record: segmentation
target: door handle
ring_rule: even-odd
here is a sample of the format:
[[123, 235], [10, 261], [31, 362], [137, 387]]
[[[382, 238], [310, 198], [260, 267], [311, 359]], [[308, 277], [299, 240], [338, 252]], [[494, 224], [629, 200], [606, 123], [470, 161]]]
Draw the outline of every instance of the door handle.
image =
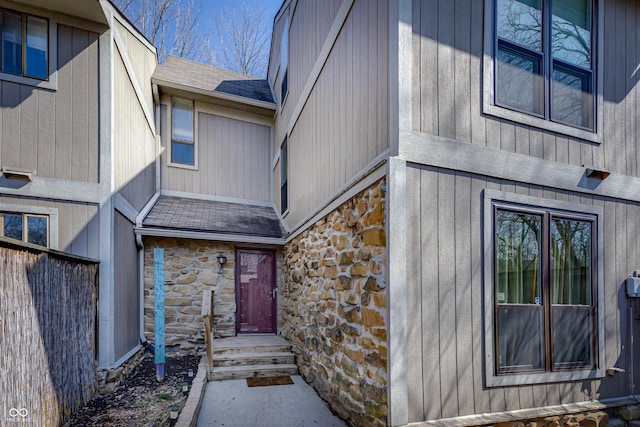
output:
[[276, 287], [277, 288], [273, 288], [271, 292], [272, 294], [272, 299], [275, 299], [278, 292], [278, 288]]

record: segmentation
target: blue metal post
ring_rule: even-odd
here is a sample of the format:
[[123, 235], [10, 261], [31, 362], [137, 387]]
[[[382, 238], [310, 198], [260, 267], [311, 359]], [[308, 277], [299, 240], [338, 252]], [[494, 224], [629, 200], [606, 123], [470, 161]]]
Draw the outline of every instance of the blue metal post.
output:
[[164, 293], [164, 249], [160, 248], [154, 248], [154, 296], [155, 302], [154, 306], [155, 310], [155, 353], [156, 375], [158, 381], [163, 380], [164, 376], [165, 352], [165, 326]]

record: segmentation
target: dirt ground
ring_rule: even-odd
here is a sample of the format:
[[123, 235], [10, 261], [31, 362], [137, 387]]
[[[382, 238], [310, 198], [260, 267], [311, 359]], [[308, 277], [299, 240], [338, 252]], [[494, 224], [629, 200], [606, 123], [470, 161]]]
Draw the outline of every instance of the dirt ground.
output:
[[167, 357], [165, 365], [165, 377], [162, 382], [156, 381], [154, 356], [147, 352], [131, 375], [119, 386], [112, 392], [105, 395], [96, 397], [74, 414], [70, 420], [65, 423], [63, 427], [104, 427], [137, 426], [154, 427], [169, 426], [170, 411], [171, 407], [176, 406], [181, 410], [187, 400], [182, 391], [184, 382], [188, 380], [188, 370], [192, 369], [195, 377], [199, 360], [198, 356]]

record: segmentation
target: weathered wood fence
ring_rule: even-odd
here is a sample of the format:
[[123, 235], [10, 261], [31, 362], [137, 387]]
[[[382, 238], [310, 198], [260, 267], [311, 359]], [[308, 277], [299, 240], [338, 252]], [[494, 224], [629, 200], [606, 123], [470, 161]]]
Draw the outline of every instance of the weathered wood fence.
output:
[[16, 244], [0, 238], [0, 425], [58, 426], [75, 410], [86, 403], [95, 393], [96, 310], [98, 271], [97, 261], [48, 250], [27, 244]]

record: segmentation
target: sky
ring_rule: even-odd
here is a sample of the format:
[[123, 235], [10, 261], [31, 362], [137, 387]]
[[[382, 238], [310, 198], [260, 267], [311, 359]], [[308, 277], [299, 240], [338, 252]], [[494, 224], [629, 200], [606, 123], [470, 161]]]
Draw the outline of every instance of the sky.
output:
[[[219, 13], [218, 10], [224, 10], [225, 7], [241, 9], [239, 8], [243, 2], [247, 4], [251, 7], [262, 7], [264, 10], [265, 25], [269, 34], [269, 44], [268, 49], [270, 49], [271, 33], [275, 16], [283, 2], [283, 0], [202, 0], [203, 12], [201, 20], [201, 25], [208, 26], [207, 18]], [[215, 40], [212, 40], [215, 49]]]

